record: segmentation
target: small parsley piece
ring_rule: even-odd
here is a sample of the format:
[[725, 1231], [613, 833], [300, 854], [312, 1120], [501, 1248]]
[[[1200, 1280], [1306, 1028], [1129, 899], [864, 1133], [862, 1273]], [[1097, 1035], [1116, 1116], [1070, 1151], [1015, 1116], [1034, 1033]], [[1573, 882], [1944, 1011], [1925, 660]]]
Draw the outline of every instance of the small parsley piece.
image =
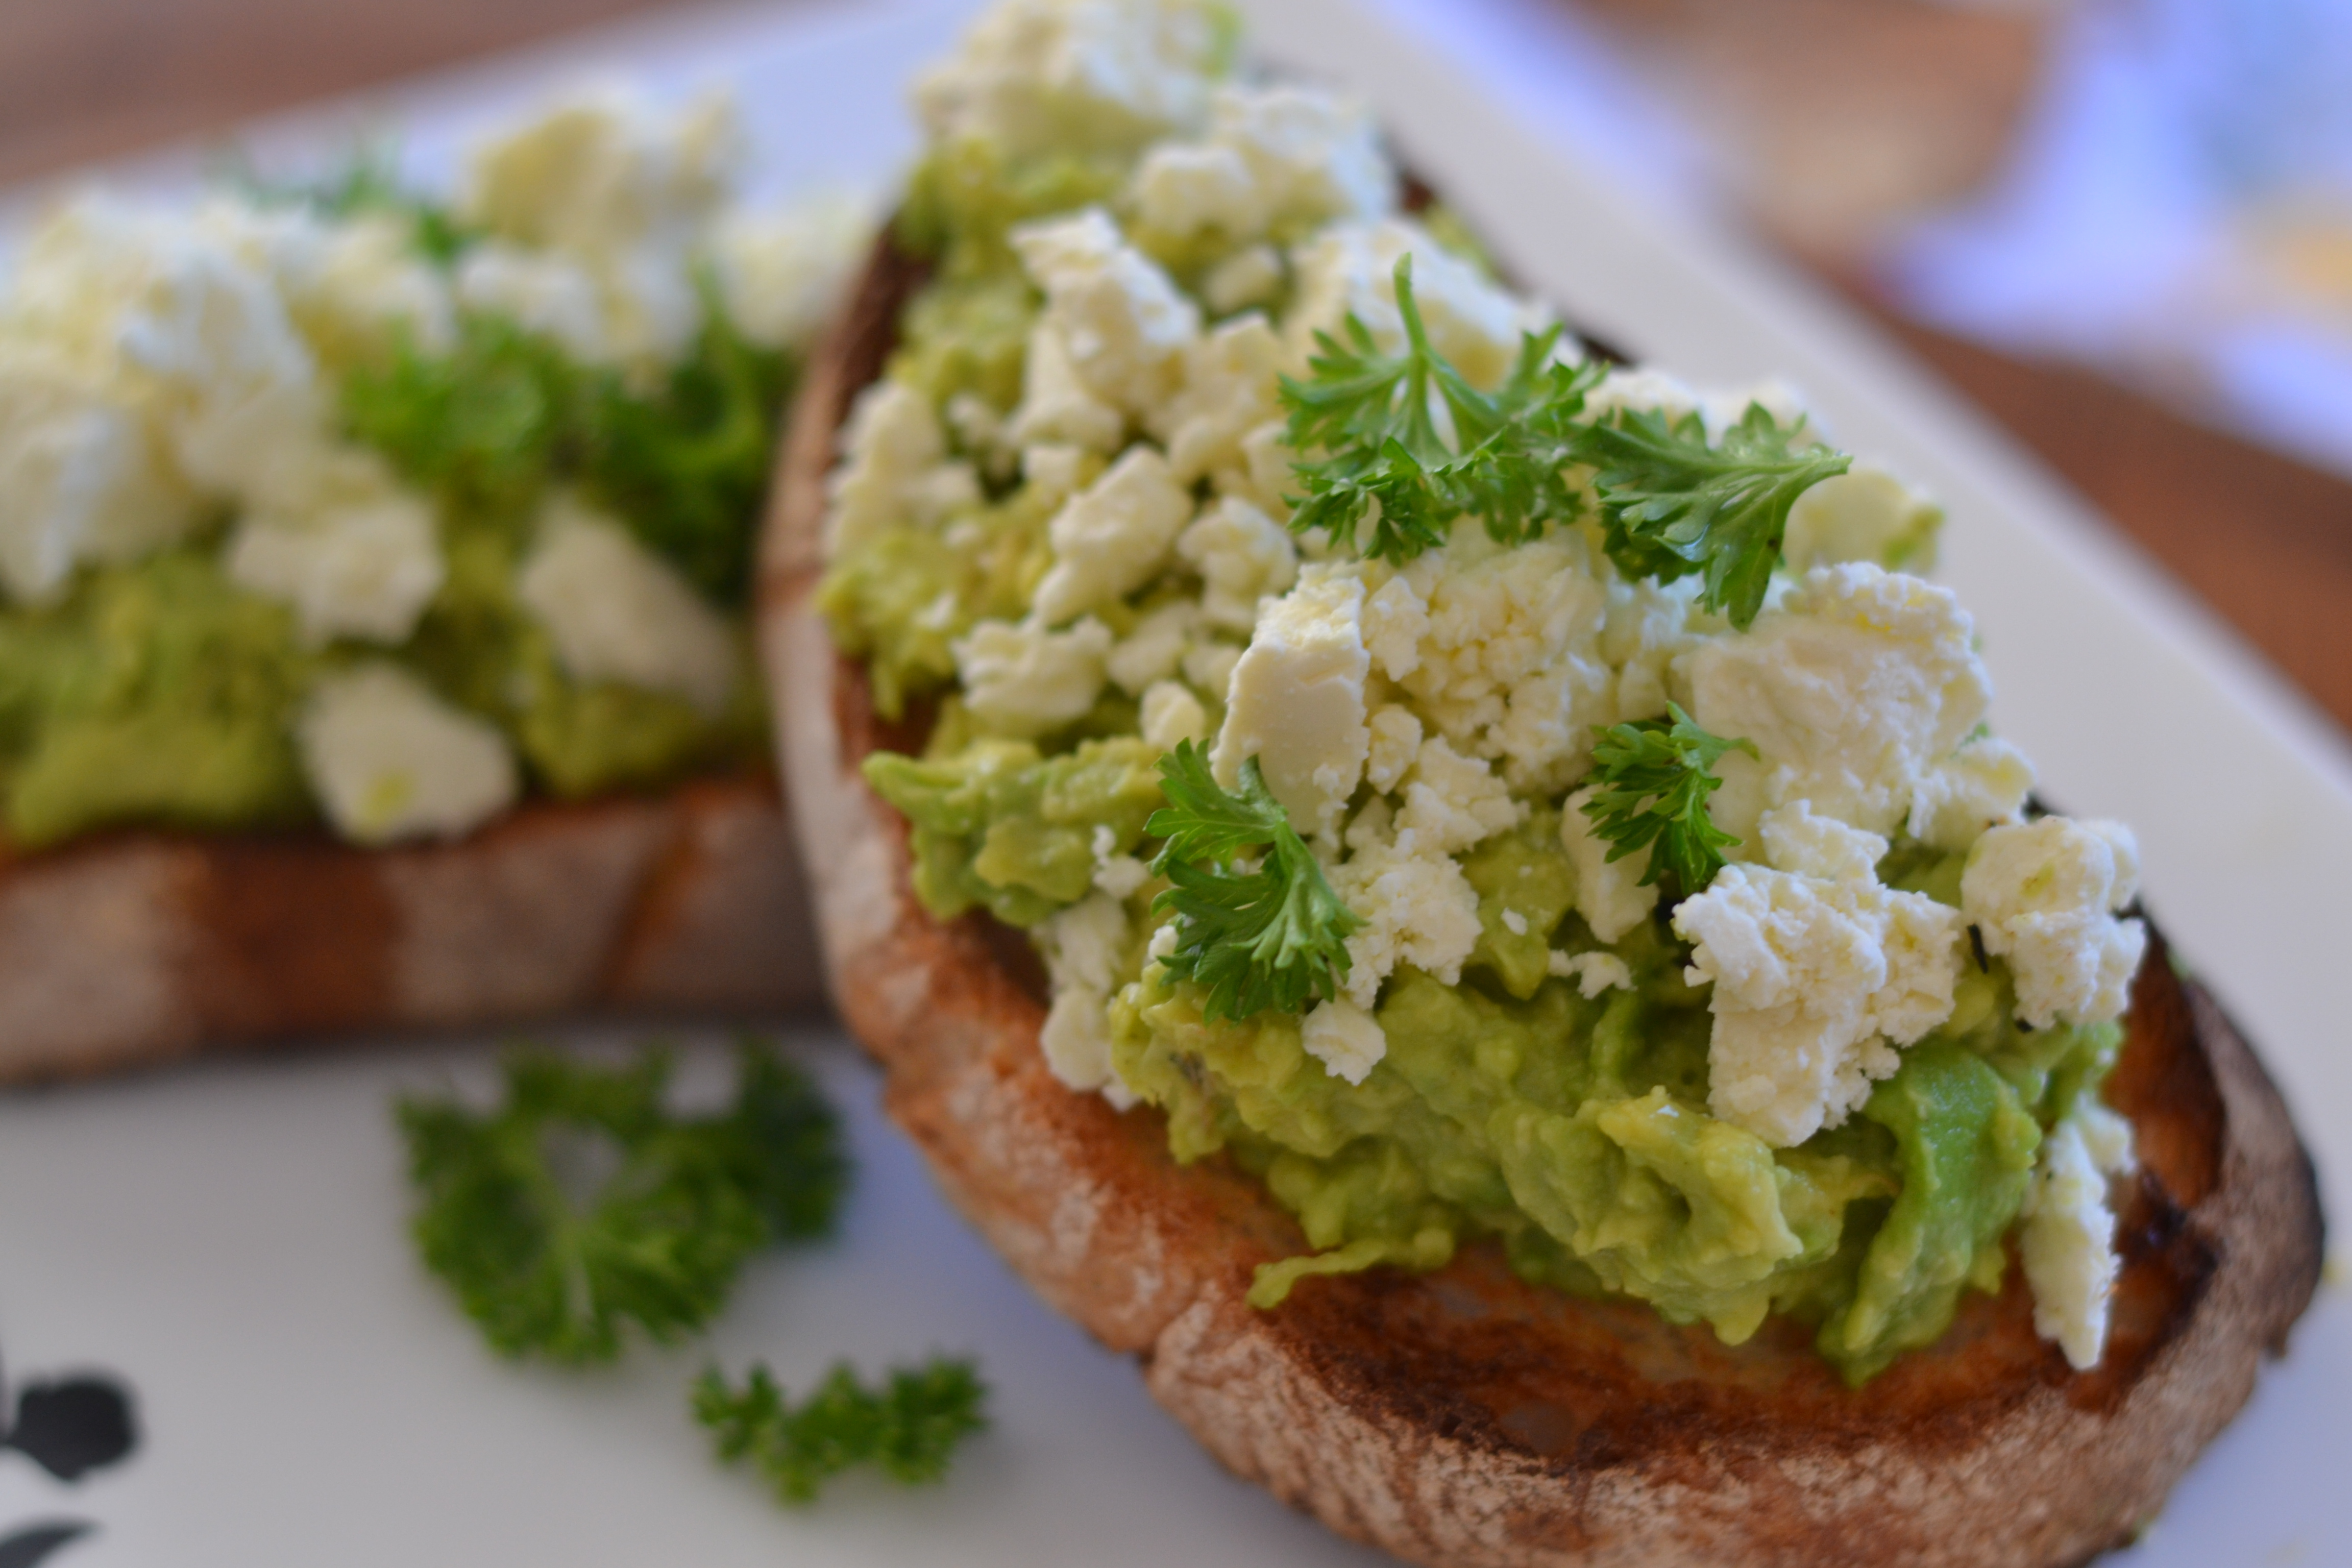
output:
[[867, 1388], [847, 1363], [837, 1363], [804, 1402], [791, 1404], [764, 1364], [755, 1364], [740, 1390], [732, 1388], [716, 1367], [707, 1370], [691, 1387], [692, 1408], [697, 1420], [712, 1433], [717, 1455], [724, 1464], [749, 1459], [782, 1501], [797, 1506], [813, 1502], [824, 1480], [856, 1466], [871, 1464], [902, 1485], [923, 1485], [942, 1480], [961, 1440], [986, 1428], [986, 1387], [969, 1361], [936, 1357], [919, 1367], [893, 1369], [879, 1391]]
[[1790, 507], [1805, 489], [1850, 468], [1852, 457], [1824, 447], [1792, 448], [1794, 431], [1782, 428], [1759, 404], [1750, 403], [1741, 419], [1710, 446], [1702, 418], [1695, 412], [1672, 420], [1662, 411], [1623, 410], [1583, 430], [1578, 456], [1593, 468], [1608, 554], [1629, 575], [1669, 582], [1696, 571], [1704, 575], [1701, 603], [1744, 630], [1755, 619], [1780, 557]]
[[1383, 353], [1360, 318], [1346, 317], [1344, 343], [1321, 331], [1307, 379], [1283, 378], [1282, 397], [1290, 413], [1286, 442], [1306, 458], [1293, 466], [1306, 494], [1295, 500], [1294, 531], [1320, 530], [1335, 542], [1356, 543], [1363, 518], [1373, 515], [1371, 536], [1360, 544], [1364, 556], [1400, 563], [1443, 544], [1455, 518], [1476, 513], [1498, 542], [1531, 541], [1550, 522], [1573, 521], [1581, 511], [1581, 497], [1563, 478], [1580, 428], [1572, 422], [1603, 370], [1598, 363], [1561, 364], [1553, 358], [1560, 329], [1525, 335], [1517, 362], [1502, 385], [1490, 394], [1472, 386], [1430, 343], [1412, 288], [1412, 257], [1407, 253], [1396, 262], [1393, 287], [1407, 341], [1402, 353]]
[[1653, 856], [1639, 883], [1650, 886], [1671, 875], [1682, 897], [1703, 891], [1726, 863], [1721, 850], [1742, 841], [1714, 825], [1706, 804], [1723, 781], [1711, 771], [1724, 754], [1737, 749], [1756, 755], [1753, 742], [1721, 739], [1699, 728], [1678, 705], [1669, 704], [1670, 720], [1647, 720], [1617, 725], [1599, 732], [1595, 745], [1596, 782], [1592, 796], [1580, 809], [1592, 820], [1594, 836], [1612, 845], [1606, 860], [1614, 862], [1650, 847]]
[[227, 181], [258, 206], [300, 206], [325, 219], [345, 219], [381, 214], [407, 221], [414, 247], [426, 258], [444, 267], [455, 261], [478, 237], [478, 232], [459, 219], [450, 208], [417, 194], [400, 182], [395, 150], [379, 142], [355, 147], [339, 169], [313, 180], [281, 180], [264, 176], [240, 158], [230, 161], [224, 171]]
[[[1172, 883], [1153, 900], [1154, 911], [1172, 910], [1177, 918], [1178, 945], [1161, 962], [1171, 973], [1204, 989], [1203, 1014], [1209, 1019], [1244, 1020], [1264, 1010], [1298, 1013], [1310, 999], [1334, 997], [1350, 964], [1344, 939], [1363, 922], [1333, 891], [1320, 866], [1265, 786], [1255, 757], [1243, 763], [1236, 791], [1227, 791], [1212, 776], [1205, 753], [1186, 741], [1160, 761], [1163, 791], [1170, 804], [1148, 819], [1145, 833], [1166, 840], [1150, 868]], [[1235, 862], [1247, 855], [1258, 858], [1255, 869], [1238, 869]]]
[[747, 1039], [740, 1047], [737, 1102], [723, 1114], [685, 1118], [667, 1110], [667, 1056], [652, 1049], [626, 1067], [599, 1068], [538, 1048], [517, 1049], [504, 1063], [505, 1103], [483, 1113], [449, 1100], [404, 1099], [396, 1109], [420, 1205], [412, 1227], [426, 1266], [446, 1281], [499, 1352], [578, 1364], [614, 1360], [631, 1321], [656, 1342], [671, 1342], [715, 1316], [745, 1260], [773, 1240], [811, 1238], [829, 1231], [848, 1172], [835, 1116], [812, 1082], [765, 1047]]

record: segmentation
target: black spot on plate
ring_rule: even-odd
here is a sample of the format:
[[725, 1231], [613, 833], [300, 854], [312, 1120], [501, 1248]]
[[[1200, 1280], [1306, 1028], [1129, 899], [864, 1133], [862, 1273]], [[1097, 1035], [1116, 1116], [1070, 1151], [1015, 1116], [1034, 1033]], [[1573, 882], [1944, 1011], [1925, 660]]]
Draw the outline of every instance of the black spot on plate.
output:
[[0, 1568], [36, 1568], [61, 1547], [92, 1531], [96, 1526], [80, 1521], [53, 1521], [24, 1528], [0, 1538]]

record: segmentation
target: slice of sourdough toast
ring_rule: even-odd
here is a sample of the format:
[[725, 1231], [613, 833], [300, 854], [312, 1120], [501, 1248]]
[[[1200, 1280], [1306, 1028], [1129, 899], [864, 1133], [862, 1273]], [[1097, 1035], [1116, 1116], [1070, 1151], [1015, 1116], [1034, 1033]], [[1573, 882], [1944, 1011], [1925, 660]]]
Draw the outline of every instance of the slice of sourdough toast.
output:
[[457, 844], [369, 850], [314, 834], [121, 833], [0, 862], [0, 1082], [79, 1076], [222, 1047], [329, 1032], [502, 1025], [594, 1011], [661, 1016], [757, 1015], [817, 1004], [822, 994], [804, 893], [778, 791], [768, 777], [744, 774], [692, 780], [660, 795], [576, 804], [531, 802]]
[[887, 1071], [887, 1109], [921, 1147], [949, 1196], [1047, 1300], [1141, 1364], [1149, 1388], [1227, 1467], [1349, 1535], [1428, 1564], [2061, 1564], [2127, 1541], [2249, 1393], [2263, 1352], [2277, 1350], [2316, 1287], [2322, 1229], [2312, 1167], [2272, 1082], [2211, 999], [2168, 967], [2159, 937], [2136, 983], [2127, 1041], [2107, 1096], [2134, 1122], [2142, 1168], [2119, 1228], [2124, 1265], [2104, 1362], [2082, 1374], [2037, 1333], [2019, 1268], [1997, 1298], [1971, 1292], [1945, 1340], [1852, 1392], [1813, 1350], [1809, 1331], [1776, 1321], [1739, 1348], [1665, 1322], [1642, 1303], [1579, 1300], [1519, 1281], [1491, 1247], [1465, 1247], [1447, 1268], [1418, 1278], [1384, 1270], [1305, 1281], [1283, 1308], [1261, 1313], [1243, 1300], [1255, 1265], [1305, 1249], [1297, 1227], [1259, 1186], [1217, 1161], [1177, 1166], [1157, 1111], [1119, 1112], [1055, 1080], [1037, 1045], [1044, 1011], [1035, 964], [1019, 936], [979, 915], [942, 925], [919, 908], [909, 887], [905, 825], [866, 787], [856, 764], [870, 751], [919, 739], [880, 724], [857, 667], [837, 656], [814, 605], [828, 467], [852, 396], [880, 372], [898, 311], [923, 275], [885, 241], [802, 388], [772, 498], [760, 586], [762, 651], [835, 1003]]

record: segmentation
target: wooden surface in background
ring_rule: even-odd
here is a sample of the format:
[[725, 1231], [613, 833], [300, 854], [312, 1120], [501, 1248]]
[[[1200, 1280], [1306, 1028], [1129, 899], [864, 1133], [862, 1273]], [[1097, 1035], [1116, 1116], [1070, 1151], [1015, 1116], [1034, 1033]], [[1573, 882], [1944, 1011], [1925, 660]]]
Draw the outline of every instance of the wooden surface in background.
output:
[[[244, 118], [667, 4], [656, 0], [0, 0], [0, 183], [42, 174], [169, 138], [219, 133]], [[1762, 208], [1811, 213], [1831, 226], [1911, 197], [1946, 197], [1990, 168], [2038, 57], [2033, 37], [2011, 15], [1904, 6], [1892, 0], [1583, 0], [1645, 40], [1647, 47], [1754, 131], [1749, 199]], [[2352, 484], [2193, 424], [2092, 374], [2008, 358], [1879, 313], [1881, 321], [2032, 448], [2347, 726], [2352, 728]], [[1838, 63], [1822, 56], [1842, 36], [1869, 40], [1870, 58]], [[1924, 61], [1933, 65], [1916, 93], [1895, 84]], [[1790, 106], [1818, 106], [1811, 119], [1785, 112]]]

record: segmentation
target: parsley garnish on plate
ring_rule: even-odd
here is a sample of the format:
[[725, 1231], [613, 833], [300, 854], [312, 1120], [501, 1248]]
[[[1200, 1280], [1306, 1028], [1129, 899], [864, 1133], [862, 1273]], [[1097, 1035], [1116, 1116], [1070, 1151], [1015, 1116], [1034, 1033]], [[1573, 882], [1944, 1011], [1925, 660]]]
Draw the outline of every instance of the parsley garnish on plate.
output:
[[484, 1113], [450, 1100], [404, 1100], [397, 1107], [413, 1182], [423, 1200], [412, 1226], [426, 1265], [450, 1286], [498, 1352], [575, 1363], [613, 1360], [631, 1322], [657, 1342], [670, 1342], [705, 1324], [719, 1310], [744, 1261], [772, 1240], [814, 1238], [829, 1231], [848, 1172], [835, 1114], [808, 1079], [756, 1042], [740, 1047], [737, 1100], [725, 1113], [690, 1118], [667, 1109], [667, 1057], [656, 1050], [620, 1068], [581, 1063], [542, 1049], [518, 1049], [505, 1061], [505, 1103]]
[[739, 1391], [715, 1368], [706, 1371], [691, 1388], [696, 1419], [712, 1433], [719, 1458], [725, 1463], [748, 1458], [782, 1500], [797, 1506], [813, 1501], [824, 1481], [853, 1467], [870, 1464], [903, 1485], [929, 1484], [942, 1479], [962, 1438], [986, 1428], [986, 1387], [969, 1361], [936, 1357], [919, 1367], [893, 1369], [880, 1389], [868, 1389], [847, 1363], [839, 1363], [804, 1401], [792, 1405], [765, 1365], [755, 1365]]
[[1740, 421], [1711, 444], [1700, 416], [1620, 409], [1587, 421], [1584, 400], [1604, 373], [1596, 362], [1565, 364], [1554, 357], [1560, 330], [1526, 335], [1514, 370], [1493, 393], [1474, 388], [1430, 342], [1412, 289], [1410, 254], [1395, 263], [1394, 291], [1406, 341], [1401, 353], [1385, 353], [1359, 317], [1345, 319], [1345, 342], [1321, 332], [1307, 379], [1284, 378], [1282, 393], [1302, 496], [1295, 498], [1294, 530], [1320, 531], [1371, 558], [1400, 564], [1444, 543], [1455, 519], [1475, 514], [1496, 542], [1520, 544], [1583, 514], [1583, 489], [1568, 477], [1578, 467], [1591, 469], [1610, 556], [1628, 575], [1666, 581], [1700, 573], [1702, 605], [1745, 628], [1756, 616], [1781, 549], [1790, 507], [1807, 488], [1850, 468], [1851, 457], [1822, 446], [1800, 447], [1760, 405], [1751, 403]]
[[1364, 556], [1400, 563], [1444, 543], [1453, 521], [1468, 512], [1479, 515], [1495, 539], [1509, 544], [1534, 538], [1549, 521], [1574, 520], [1581, 499], [1562, 477], [1577, 434], [1572, 420], [1602, 371], [1597, 363], [1562, 364], [1553, 358], [1560, 329], [1526, 336], [1511, 375], [1492, 394], [1473, 387], [1430, 343], [1412, 288], [1412, 257], [1407, 253], [1394, 266], [1395, 297], [1407, 341], [1402, 353], [1384, 353], [1360, 318], [1346, 317], [1344, 343], [1320, 331], [1307, 380], [1282, 379], [1282, 397], [1290, 413], [1286, 440], [1302, 458], [1295, 470], [1304, 489], [1291, 523], [1297, 531], [1320, 530], [1336, 542], [1354, 542], [1367, 512], [1374, 515], [1370, 537], [1360, 544]]
[[1200, 747], [1186, 741], [1161, 759], [1162, 787], [1170, 804], [1150, 816], [1144, 831], [1166, 841], [1150, 868], [1172, 883], [1153, 900], [1154, 910], [1172, 910], [1177, 917], [1178, 946], [1161, 961], [1171, 973], [1203, 988], [1203, 1016], [1241, 1021], [1266, 1009], [1297, 1013], [1311, 999], [1334, 997], [1350, 964], [1344, 939], [1363, 922], [1334, 893], [1318, 862], [1290, 825], [1286, 810], [1265, 787], [1256, 758], [1243, 763], [1234, 791], [1218, 784]]
[[1594, 836], [1612, 846], [1606, 858], [1612, 863], [1649, 847], [1653, 854], [1639, 882], [1651, 886], [1671, 873], [1685, 897], [1703, 890], [1726, 863], [1722, 849], [1742, 841], [1715, 826], [1707, 811], [1707, 800], [1723, 782], [1712, 770], [1724, 754], [1735, 749], [1756, 754], [1751, 742], [1718, 738], [1697, 726], [1681, 708], [1669, 703], [1669, 718], [1622, 723], [1600, 732], [1596, 740], [1593, 795], [1580, 808], [1592, 822]]
[[1790, 507], [1805, 489], [1850, 468], [1852, 457], [1824, 447], [1793, 447], [1794, 431], [1782, 428], [1760, 405], [1750, 402], [1741, 420], [1710, 446], [1702, 418], [1695, 412], [1672, 420], [1661, 411], [1622, 410], [1581, 431], [1578, 456], [1594, 468], [1608, 554], [1627, 575], [1668, 582], [1697, 571], [1703, 576], [1701, 604], [1744, 629], [1756, 618], [1780, 556]]

